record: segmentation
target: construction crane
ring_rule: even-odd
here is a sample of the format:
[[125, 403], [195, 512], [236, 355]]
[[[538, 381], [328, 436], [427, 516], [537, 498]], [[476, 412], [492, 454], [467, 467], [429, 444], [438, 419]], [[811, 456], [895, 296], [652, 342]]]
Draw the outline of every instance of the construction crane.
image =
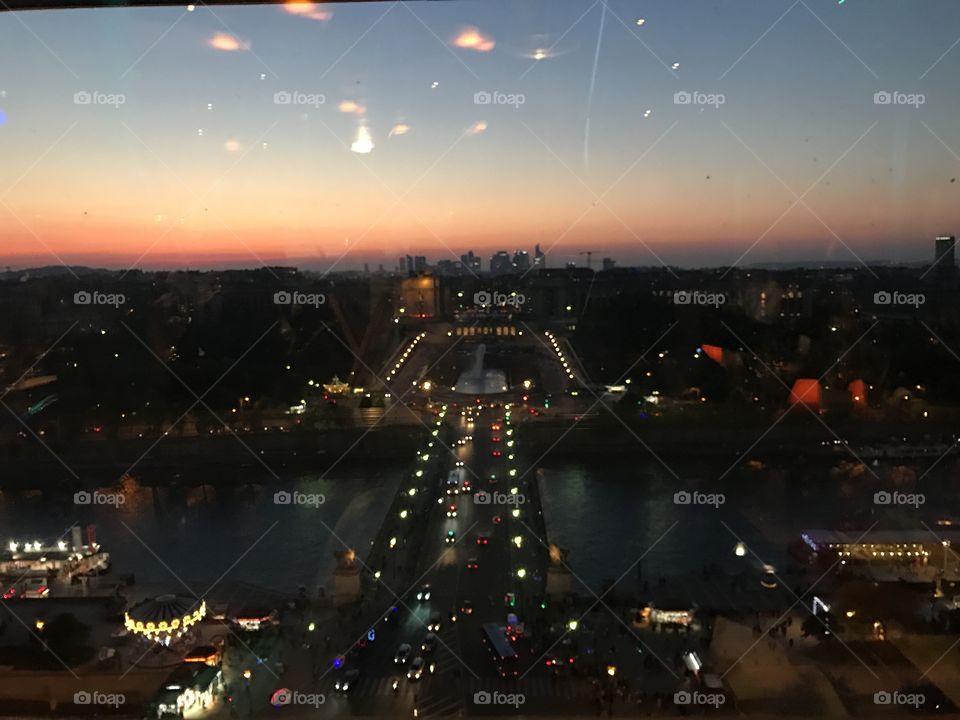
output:
[[606, 252], [603, 250], [596, 251], [583, 251], [579, 252], [579, 255], [587, 255], [587, 268], [592, 269], [591, 263], [592, 259], [592, 254], [595, 252]]

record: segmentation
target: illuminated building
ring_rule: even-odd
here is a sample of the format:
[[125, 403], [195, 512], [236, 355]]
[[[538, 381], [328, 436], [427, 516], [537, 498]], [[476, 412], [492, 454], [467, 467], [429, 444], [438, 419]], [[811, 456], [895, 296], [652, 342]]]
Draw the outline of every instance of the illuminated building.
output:
[[425, 318], [434, 317], [438, 314], [439, 306], [439, 281], [436, 277], [428, 275], [406, 278], [401, 281], [401, 290], [400, 307], [404, 308], [404, 315], [408, 318]]
[[223, 685], [222, 670], [218, 667], [201, 664], [183, 663], [172, 672], [151, 704], [155, 709], [155, 717], [159, 719], [166, 718], [183, 718], [187, 711], [194, 711], [190, 714], [199, 714], [201, 710], [210, 709], [214, 703], [217, 691], [221, 690]]

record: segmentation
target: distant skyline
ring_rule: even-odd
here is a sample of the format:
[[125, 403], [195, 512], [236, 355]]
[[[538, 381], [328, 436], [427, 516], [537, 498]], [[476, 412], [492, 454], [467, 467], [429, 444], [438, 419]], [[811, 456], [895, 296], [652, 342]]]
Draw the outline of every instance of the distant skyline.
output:
[[579, 0], [468, 2], [172, 8], [138, 8], [0, 13], [0, 62], [11, 71], [0, 81], [0, 266], [82, 265], [112, 268], [215, 268], [290, 265], [319, 270], [395, 267], [401, 254], [455, 260], [470, 249], [483, 257], [541, 245], [552, 267], [611, 257], [621, 266], [705, 266], [775, 263], [923, 262], [932, 259], [934, 236], [960, 232], [960, 90], [959, 4], [943, 0], [925, 3], [922, 12], [897, 0], [765, 2], [731, 0], [664, 5], [608, 0], [608, 7]]

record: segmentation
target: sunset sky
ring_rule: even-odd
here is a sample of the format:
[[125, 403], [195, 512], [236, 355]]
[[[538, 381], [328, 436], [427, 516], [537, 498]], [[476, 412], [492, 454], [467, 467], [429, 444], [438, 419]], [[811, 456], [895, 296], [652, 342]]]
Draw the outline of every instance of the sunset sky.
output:
[[[351, 270], [367, 262], [393, 268], [404, 253], [452, 259], [467, 251], [531, 250], [538, 241], [556, 266], [589, 249], [625, 264], [694, 266], [781, 261], [923, 260], [932, 256], [934, 235], [960, 232], [960, 4], [948, 0], [908, 3], [901, 0], [726, 0], [671, 2], [558, 0], [451, 2], [81, 10], [0, 14], [0, 264], [21, 267], [62, 263], [117, 267], [254, 267], [264, 263]], [[723, 95], [723, 105], [676, 104], [675, 92]], [[523, 95], [522, 105], [476, 104], [475, 92]], [[922, 104], [874, 104], [879, 91], [922, 95]]]

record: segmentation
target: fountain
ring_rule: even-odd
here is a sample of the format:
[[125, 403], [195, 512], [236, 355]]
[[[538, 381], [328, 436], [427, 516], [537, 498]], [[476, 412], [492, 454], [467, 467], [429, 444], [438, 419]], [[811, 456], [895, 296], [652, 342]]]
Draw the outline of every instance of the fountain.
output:
[[480, 344], [477, 349], [470, 365], [459, 377], [454, 388], [455, 392], [467, 394], [494, 394], [507, 391], [508, 387], [505, 373], [500, 370], [490, 369], [484, 370], [483, 365], [485, 350], [485, 344]]

